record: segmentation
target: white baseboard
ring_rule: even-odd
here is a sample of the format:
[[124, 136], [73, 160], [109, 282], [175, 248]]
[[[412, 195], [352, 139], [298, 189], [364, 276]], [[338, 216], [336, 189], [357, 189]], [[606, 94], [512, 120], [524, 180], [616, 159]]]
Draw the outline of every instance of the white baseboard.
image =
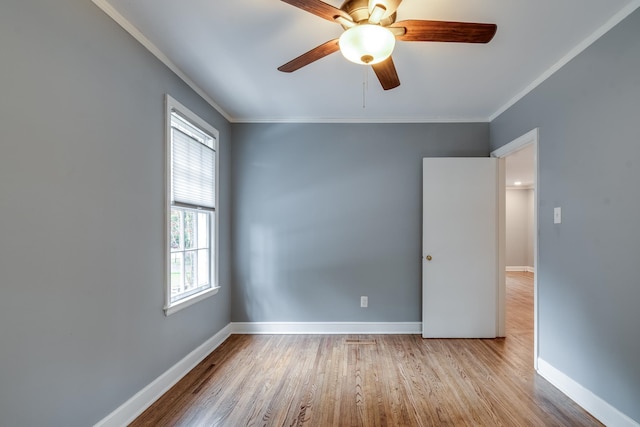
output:
[[508, 272], [528, 272], [535, 273], [535, 271], [534, 267], [526, 266], [508, 266], [504, 269]]
[[232, 333], [239, 334], [419, 334], [423, 331], [421, 322], [232, 322]]
[[[232, 334], [420, 334], [422, 330], [421, 322], [232, 322], [173, 366], [103, 419], [93, 427], [121, 427], [129, 424], [222, 343]], [[539, 357], [536, 370], [540, 375], [607, 426], [626, 427], [640, 427], [638, 423]]]
[[231, 335], [231, 323], [219, 332], [202, 344], [128, 400], [106, 417], [97, 423], [94, 427], [120, 427], [128, 425], [130, 423], [199, 363]]
[[569, 377], [542, 359], [538, 357], [538, 373], [553, 385], [573, 400], [600, 421], [607, 426], [624, 427], [640, 427], [638, 423]]
[[421, 334], [421, 322], [235, 322], [228, 325], [173, 366], [95, 425], [94, 427], [121, 427], [129, 424], [222, 343], [232, 334]]

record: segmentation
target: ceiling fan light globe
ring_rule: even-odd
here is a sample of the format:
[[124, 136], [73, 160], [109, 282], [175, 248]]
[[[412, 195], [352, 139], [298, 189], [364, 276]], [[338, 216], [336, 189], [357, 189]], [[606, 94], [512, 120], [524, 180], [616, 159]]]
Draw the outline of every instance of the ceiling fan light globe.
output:
[[369, 65], [380, 63], [390, 56], [395, 46], [395, 36], [387, 29], [379, 25], [365, 24], [361, 24], [346, 30], [341, 36], [339, 40], [339, 46], [342, 53], [345, 58], [350, 61], [358, 64]]

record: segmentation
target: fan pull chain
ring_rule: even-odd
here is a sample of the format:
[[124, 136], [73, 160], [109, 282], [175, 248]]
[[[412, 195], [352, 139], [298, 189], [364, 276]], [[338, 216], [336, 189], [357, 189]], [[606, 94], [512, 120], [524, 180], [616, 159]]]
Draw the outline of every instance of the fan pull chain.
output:
[[368, 88], [368, 67], [364, 66], [363, 69], [363, 88], [362, 103], [363, 101], [362, 108], [365, 109], [366, 107], [366, 95]]

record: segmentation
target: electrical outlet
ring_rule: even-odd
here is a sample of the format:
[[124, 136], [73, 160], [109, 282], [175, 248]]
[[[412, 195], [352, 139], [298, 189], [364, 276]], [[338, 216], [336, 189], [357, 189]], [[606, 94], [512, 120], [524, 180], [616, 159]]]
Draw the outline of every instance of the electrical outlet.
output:
[[367, 308], [368, 306], [368, 297], [366, 296], [361, 296], [361, 299], [360, 304], [361, 308]]

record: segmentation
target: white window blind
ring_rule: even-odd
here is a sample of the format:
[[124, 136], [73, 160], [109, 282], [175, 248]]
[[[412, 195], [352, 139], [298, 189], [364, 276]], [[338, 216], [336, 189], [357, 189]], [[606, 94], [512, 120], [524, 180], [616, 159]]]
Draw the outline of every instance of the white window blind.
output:
[[215, 151], [212, 137], [183, 120], [178, 114], [172, 113], [171, 123], [172, 143], [171, 200], [173, 205], [204, 209], [215, 210]]

